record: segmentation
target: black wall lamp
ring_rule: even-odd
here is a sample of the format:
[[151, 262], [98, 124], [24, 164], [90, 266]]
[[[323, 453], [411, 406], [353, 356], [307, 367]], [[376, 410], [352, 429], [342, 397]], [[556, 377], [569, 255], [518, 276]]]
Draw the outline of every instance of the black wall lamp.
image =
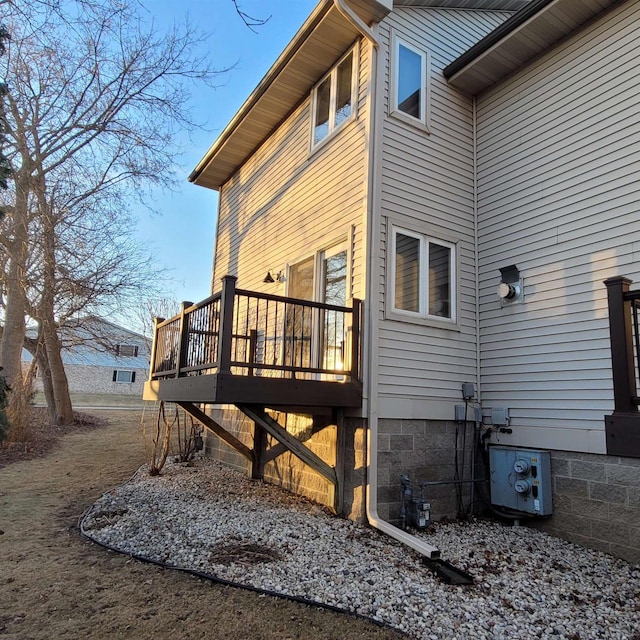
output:
[[279, 283], [284, 281], [283, 271], [278, 271], [278, 272], [274, 279], [274, 277], [271, 270], [269, 270], [263, 280], [263, 283], [273, 283], [277, 282]]

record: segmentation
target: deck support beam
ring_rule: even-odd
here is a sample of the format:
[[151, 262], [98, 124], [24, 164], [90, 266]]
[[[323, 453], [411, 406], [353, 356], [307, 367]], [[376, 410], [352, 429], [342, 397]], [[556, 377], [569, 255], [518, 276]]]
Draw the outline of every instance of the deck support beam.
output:
[[202, 424], [235, 450], [246, 458], [254, 465], [255, 461], [254, 452], [250, 449], [234, 436], [226, 430], [208, 415], [202, 411], [192, 403], [186, 402], [177, 402], [176, 404], [182, 408], [187, 413]]
[[276, 421], [267, 414], [262, 407], [251, 405], [236, 404], [238, 409], [257, 424], [261, 426], [265, 431], [288, 449], [292, 453], [324, 478], [330, 483], [330, 502], [337, 514], [341, 505], [339, 500], [338, 479], [335, 468], [330, 466], [288, 432]]
[[252, 465], [251, 474], [252, 479], [262, 480], [264, 476], [264, 467], [266, 462], [265, 458], [266, 448], [266, 432], [258, 423], [254, 421], [253, 444], [253, 455], [254, 457]]
[[344, 422], [344, 410], [337, 410], [336, 431], [336, 474], [339, 481], [336, 490], [336, 510], [339, 515], [344, 515], [345, 507], [345, 484], [344, 480], [347, 466], [346, 462], [347, 452], [347, 433]]

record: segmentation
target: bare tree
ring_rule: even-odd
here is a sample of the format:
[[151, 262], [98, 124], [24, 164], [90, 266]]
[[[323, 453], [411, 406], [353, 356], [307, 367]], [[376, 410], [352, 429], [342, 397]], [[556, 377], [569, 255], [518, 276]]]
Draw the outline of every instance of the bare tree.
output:
[[269, 16], [266, 18], [257, 18], [250, 15], [243, 11], [240, 5], [239, 0], [232, 0], [234, 6], [236, 11], [245, 24], [249, 29], [255, 33], [257, 32], [255, 27], [259, 27], [264, 25], [270, 20], [271, 16]]
[[131, 247], [131, 234], [126, 232], [131, 201], [143, 199], [149, 186], [170, 185], [177, 155], [176, 131], [193, 126], [188, 107], [190, 82], [211, 82], [218, 72], [211, 68], [201, 48], [203, 37], [188, 24], [162, 35], [141, 20], [135, 0], [92, 2], [41, 2], [34, 13], [26, 0], [14, 0], [3, 5], [7, 27], [12, 37], [7, 51], [4, 76], [10, 80], [5, 98], [6, 154], [12, 166], [0, 236], [4, 291], [4, 329], [0, 343], [0, 357], [9, 384], [19, 391], [22, 384], [20, 357], [25, 337], [25, 317], [30, 316], [38, 321], [41, 353], [51, 377], [52, 415], [59, 424], [73, 419], [60, 351], [59, 326], [81, 310], [95, 310], [143, 287], [149, 274], [143, 255]]

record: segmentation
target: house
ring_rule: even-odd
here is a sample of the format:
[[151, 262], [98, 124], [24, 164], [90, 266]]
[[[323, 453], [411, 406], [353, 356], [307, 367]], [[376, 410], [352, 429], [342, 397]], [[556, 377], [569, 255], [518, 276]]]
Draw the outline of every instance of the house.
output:
[[[483, 497], [495, 506], [509, 506], [496, 497], [503, 489], [546, 517], [532, 519], [533, 524], [563, 537], [640, 562], [640, 422], [633, 345], [631, 281], [640, 279], [640, 87], [637, 80], [640, 1], [634, 0], [323, 0], [191, 174], [192, 183], [220, 191], [212, 297], [158, 326], [146, 397], [177, 401], [213, 431], [209, 450], [222, 459], [326, 502], [350, 517], [360, 517], [424, 553], [436, 553], [403, 530], [403, 486], [430, 503], [432, 518], [455, 515]], [[491, 496], [470, 479], [491, 475]], [[506, 472], [500, 456], [515, 455]]]
[[[89, 316], [80, 319], [71, 326], [65, 327], [61, 334], [63, 346], [62, 357], [70, 393], [74, 394], [111, 395], [125, 395], [134, 398], [142, 394], [144, 383], [148, 377], [151, 345], [149, 339], [140, 334], [96, 316]], [[38, 372], [35, 379], [35, 391], [42, 391], [42, 379]], [[30, 363], [33, 357], [23, 349], [23, 362]]]

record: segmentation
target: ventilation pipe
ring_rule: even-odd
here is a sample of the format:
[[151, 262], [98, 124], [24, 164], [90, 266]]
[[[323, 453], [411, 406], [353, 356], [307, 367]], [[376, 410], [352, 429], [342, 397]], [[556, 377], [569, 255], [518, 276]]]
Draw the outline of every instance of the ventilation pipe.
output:
[[[333, 0], [336, 8], [372, 45], [370, 74], [370, 92], [368, 182], [368, 206], [367, 243], [370, 260], [367, 270], [367, 298], [370, 302], [378, 299], [377, 278], [372, 278], [373, 269], [377, 272], [378, 266], [376, 262], [378, 252], [373, 250], [377, 236], [375, 226], [379, 221], [379, 199], [375, 189], [379, 182], [375, 179], [379, 169], [381, 136], [378, 136], [377, 125], [380, 100], [377, 93], [379, 66], [378, 61], [380, 44], [373, 30], [369, 27], [346, 5], [344, 0]], [[437, 548], [385, 521], [378, 515], [377, 500], [377, 445], [378, 429], [377, 392], [375, 388], [377, 379], [377, 357], [373, 352], [374, 345], [371, 337], [377, 328], [377, 317], [374, 309], [369, 314], [368, 347], [367, 351], [369, 360], [368, 375], [368, 412], [366, 514], [370, 525], [429, 558], [438, 558], [440, 553]]]

